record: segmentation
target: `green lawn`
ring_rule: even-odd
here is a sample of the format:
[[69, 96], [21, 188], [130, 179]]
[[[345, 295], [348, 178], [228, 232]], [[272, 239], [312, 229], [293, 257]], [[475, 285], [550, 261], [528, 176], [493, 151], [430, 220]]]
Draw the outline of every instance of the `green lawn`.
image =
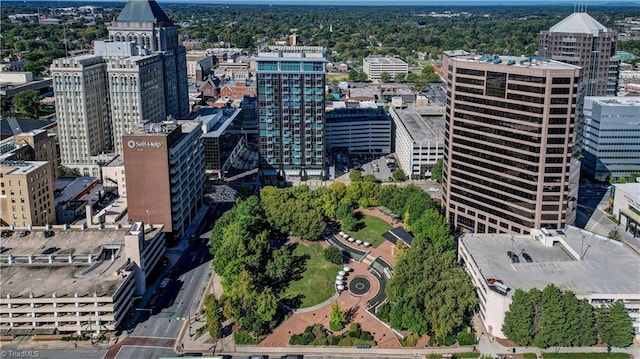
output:
[[629, 359], [632, 357], [628, 354], [622, 353], [609, 353], [611, 354], [603, 353], [543, 353], [543, 358], [548, 359]]
[[325, 260], [323, 254], [324, 250], [320, 244], [315, 244], [307, 245], [300, 243], [294, 251], [294, 255], [301, 255], [308, 254], [310, 257], [306, 264], [306, 268], [302, 279], [291, 283], [285, 294], [285, 298], [294, 298], [299, 295], [303, 296], [299, 308], [306, 308], [323, 302], [331, 297], [335, 292], [334, 284], [336, 276], [343, 266], [333, 264]]
[[359, 222], [365, 226], [357, 231], [344, 231], [356, 239], [364, 242], [368, 242], [372, 244], [372, 246], [376, 247], [383, 243], [385, 240], [382, 236], [382, 234], [394, 228], [389, 224], [383, 220], [376, 217], [365, 215], [363, 219]]

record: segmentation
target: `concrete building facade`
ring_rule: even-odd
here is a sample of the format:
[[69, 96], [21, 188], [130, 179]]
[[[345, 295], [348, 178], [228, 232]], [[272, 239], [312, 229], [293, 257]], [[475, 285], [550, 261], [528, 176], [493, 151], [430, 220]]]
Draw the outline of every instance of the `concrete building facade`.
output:
[[62, 164], [72, 168], [77, 168], [85, 175], [99, 176], [99, 165], [110, 161], [123, 150], [121, 137], [142, 122], [162, 122], [169, 116], [176, 118], [187, 118], [189, 113], [188, 92], [186, 68], [186, 51], [178, 42], [177, 26], [170, 20], [155, 1], [130, 0], [109, 28], [109, 41], [95, 41], [93, 55], [84, 55], [54, 60], [51, 70], [56, 101], [56, 111], [59, 127]]
[[392, 127], [392, 122], [390, 117], [382, 107], [376, 108], [345, 108], [335, 109], [326, 113], [326, 143], [328, 150], [338, 149], [339, 148], [348, 150], [349, 154], [368, 156], [378, 156], [385, 155], [392, 152], [392, 143], [391, 139]]
[[150, 223], [159, 223], [163, 225], [165, 232], [170, 233], [177, 237], [181, 236], [184, 230], [202, 204], [205, 177], [201, 123], [194, 121], [168, 121], [163, 123], [152, 123], [123, 137], [124, 145], [124, 163], [127, 187], [128, 216], [131, 222], [144, 221]]
[[[18, 238], [18, 233], [0, 239], [7, 250], [0, 253], [0, 273], [2, 293], [0, 297], [0, 331], [5, 335], [66, 334], [71, 333], [97, 335], [103, 332], [116, 330], [133, 308], [133, 296], [144, 294], [146, 287], [146, 276], [158, 265], [164, 250], [164, 235], [162, 226], [146, 226], [141, 223], [134, 223], [129, 230], [111, 228], [91, 229], [56, 226], [42, 230], [34, 230], [24, 238]], [[45, 233], [56, 233], [48, 238]]]
[[[67, 166], [78, 165], [96, 165], [98, 154], [113, 151], [113, 137], [111, 121], [106, 65], [102, 57], [90, 55], [82, 55], [77, 57], [57, 59], [53, 61], [50, 69], [53, 79], [53, 85], [55, 96], [56, 116], [58, 120], [58, 135], [62, 164]], [[97, 167], [93, 167], [90, 174], [97, 175]]]
[[363, 58], [363, 72], [367, 75], [370, 80], [377, 80], [381, 78], [381, 74], [385, 73], [389, 74], [391, 78], [395, 78], [399, 74], [408, 75], [408, 64], [402, 60], [396, 57], [378, 56], [371, 55]]
[[459, 239], [458, 258], [471, 278], [477, 293], [479, 314], [489, 335], [501, 338], [505, 337], [502, 328], [505, 316], [512, 301], [512, 296], [516, 289], [527, 291], [533, 288], [542, 290], [551, 283], [563, 291], [572, 291], [578, 299], [585, 299], [592, 305], [597, 307], [607, 305], [617, 300], [622, 300], [630, 315], [635, 332], [636, 338], [640, 338], [640, 283], [637, 279], [637, 273], [640, 273], [640, 259], [637, 253], [617, 241], [571, 226], [560, 229], [531, 229], [529, 235], [491, 234], [465, 234]]
[[631, 233], [636, 237], [640, 237], [640, 183], [628, 183], [626, 184], [616, 184], [612, 186], [611, 193], [611, 197], [613, 201], [612, 215], [618, 220], [620, 226], [624, 226], [625, 232]]
[[431, 170], [435, 163], [444, 156], [445, 134], [445, 122], [442, 115], [433, 117], [422, 116], [414, 110], [409, 108], [405, 109], [390, 107], [389, 112], [393, 120], [395, 151], [396, 158], [399, 166], [409, 178], [418, 180], [431, 177]]
[[447, 101], [443, 188], [446, 214], [452, 224], [477, 233], [529, 233], [530, 228], [559, 228], [574, 222], [579, 175], [579, 163], [572, 155], [574, 123], [580, 76], [580, 67], [542, 59], [455, 54], [445, 53], [443, 65], [447, 75]]
[[268, 181], [284, 180], [289, 181], [304, 180], [308, 178], [324, 179], [326, 175], [325, 154], [325, 110], [324, 101], [326, 62], [326, 51], [323, 47], [303, 46], [274, 46], [261, 49], [255, 59], [257, 64], [257, 83], [260, 169], [263, 180]]
[[583, 125], [582, 168], [585, 175], [599, 181], [605, 181], [609, 178], [627, 178], [633, 173], [640, 173], [640, 119], [640, 97], [585, 97], [583, 109]]

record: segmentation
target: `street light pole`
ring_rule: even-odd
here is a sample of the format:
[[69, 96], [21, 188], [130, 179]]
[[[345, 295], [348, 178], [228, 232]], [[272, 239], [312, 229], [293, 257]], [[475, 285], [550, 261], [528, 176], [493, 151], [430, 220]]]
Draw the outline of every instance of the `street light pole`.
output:
[[148, 209], [146, 209], [147, 219], [147, 224], [151, 229], [152, 227], [150, 221], [150, 213]]

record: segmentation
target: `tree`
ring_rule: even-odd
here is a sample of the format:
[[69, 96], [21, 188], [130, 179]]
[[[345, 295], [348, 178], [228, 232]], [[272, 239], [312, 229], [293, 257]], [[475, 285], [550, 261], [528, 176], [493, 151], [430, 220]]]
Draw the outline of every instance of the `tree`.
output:
[[58, 166], [58, 176], [61, 177], [78, 177], [80, 174], [78, 169], [74, 168], [75, 169], [69, 168], [62, 165]]
[[432, 168], [431, 173], [431, 178], [436, 181], [440, 183], [442, 181], [443, 163], [443, 158], [439, 158], [436, 162]]
[[397, 82], [401, 82], [401, 83], [406, 81], [407, 74], [403, 73], [397, 73], [395, 76], [395, 81]]
[[562, 327], [558, 324], [564, 322], [565, 318], [563, 307], [561, 291], [554, 285], [550, 284], [542, 291], [541, 304], [541, 316], [538, 325], [539, 328], [533, 342], [535, 346], [542, 348], [547, 348], [551, 346], [559, 346], [563, 343], [566, 333], [563, 332]]
[[340, 265], [342, 264], [342, 251], [336, 247], [334, 246], [329, 246], [324, 252], [324, 258], [329, 262]]
[[406, 178], [406, 176], [402, 169], [399, 169], [399, 168], [392, 172], [392, 178], [396, 181], [404, 181]]
[[205, 318], [207, 322], [207, 327], [209, 334], [211, 338], [216, 339], [220, 337], [222, 333], [222, 319], [220, 311], [220, 306], [214, 294], [209, 294], [205, 299], [204, 308], [205, 306]]
[[634, 330], [630, 316], [622, 301], [618, 300], [609, 306], [598, 307], [597, 316], [598, 333], [601, 341], [615, 347], [627, 347], [633, 343]]
[[351, 182], [355, 182], [362, 181], [362, 179], [360, 171], [355, 170], [351, 170], [349, 174], [349, 178]]
[[346, 322], [346, 313], [342, 310], [337, 302], [334, 302], [331, 308], [329, 315], [329, 326], [332, 331], [338, 331], [343, 330]]
[[[431, 243], [435, 249], [442, 251], [450, 250], [454, 248], [454, 239], [451, 233], [451, 228], [447, 220], [436, 209], [428, 209], [422, 213], [418, 220], [412, 221], [410, 217], [405, 223], [411, 222], [410, 229], [415, 235], [423, 238]], [[416, 213], [420, 213], [417, 210]]]
[[385, 83], [390, 82], [391, 78], [391, 75], [387, 72], [382, 72], [380, 75], [380, 82]]
[[12, 101], [15, 113], [19, 115], [25, 117], [37, 119], [40, 112], [40, 96], [38, 92], [34, 90], [28, 90], [17, 93], [13, 98]]
[[527, 346], [532, 343], [535, 333], [534, 320], [535, 310], [533, 301], [528, 296], [527, 292], [517, 288], [512, 297], [512, 302], [509, 307], [509, 311], [506, 312], [502, 329], [503, 332], [508, 339], [521, 346]]

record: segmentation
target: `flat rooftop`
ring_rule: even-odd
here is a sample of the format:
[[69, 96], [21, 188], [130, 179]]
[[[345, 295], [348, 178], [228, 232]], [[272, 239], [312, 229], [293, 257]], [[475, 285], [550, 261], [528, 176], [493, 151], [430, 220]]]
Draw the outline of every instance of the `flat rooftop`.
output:
[[468, 54], [462, 55], [452, 56], [450, 60], [455, 61], [492, 64], [498, 66], [506, 66], [520, 68], [533, 68], [540, 69], [563, 70], [568, 70], [579, 69], [579, 67], [561, 62], [542, 57], [507, 56], [489, 55]]
[[366, 62], [368, 62], [371, 64], [389, 64], [402, 65], [406, 65], [406, 62], [398, 58], [394, 57], [371, 56], [370, 56], [369, 56], [365, 58]]
[[444, 119], [432, 118], [425, 119], [413, 109], [395, 109], [401, 121], [415, 142], [424, 142], [432, 140], [444, 140], [445, 127]]
[[[640, 256], [616, 242], [569, 225], [564, 231], [553, 232], [569, 246], [569, 250], [559, 243], [555, 243], [552, 247], [547, 247], [530, 235], [516, 236], [505, 234], [465, 234], [461, 239], [462, 244], [472, 256], [484, 279], [493, 278], [500, 279], [510, 288], [528, 290], [532, 288], [544, 289], [550, 282], [563, 290], [570, 290], [579, 295], [602, 294], [627, 294], [640, 295]], [[519, 256], [519, 263], [513, 263], [507, 254], [508, 250]], [[576, 259], [568, 252], [583, 253], [583, 260]], [[526, 262], [522, 253], [529, 255], [532, 262]], [[511, 290], [509, 296], [515, 291]]]
[[[640, 107], [640, 97], [614, 97], [598, 96], [596, 97], [587, 97], [584, 99], [590, 99], [604, 106], [631, 106]], [[638, 116], [640, 116], [640, 108], [638, 111]]]
[[48, 165], [48, 162], [44, 161], [7, 161], [0, 164], [0, 165], [15, 168], [6, 174], [11, 175], [26, 175], [34, 171], [39, 169], [44, 166]]
[[[66, 230], [54, 229], [53, 237], [45, 238], [44, 231], [33, 231], [24, 237], [19, 237], [19, 231], [15, 231], [12, 236], [0, 238], [1, 255], [0, 274], [0, 294], [5, 298], [8, 293], [13, 297], [28, 297], [32, 288], [36, 297], [51, 297], [55, 291], [58, 297], [73, 296], [77, 292], [81, 297], [91, 295], [96, 290], [100, 296], [112, 295], [125, 278], [120, 270], [125, 268], [128, 264], [124, 249], [124, 236], [130, 228], [116, 229], [104, 229], [100, 230], [96, 229], [77, 230], [73, 229]], [[6, 260], [9, 255], [19, 259], [32, 254], [35, 264], [22, 263], [9, 265]], [[146, 239], [153, 238], [162, 227], [158, 226], [145, 235]], [[46, 261], [50, 254], [60, 260], [51, 264]], [[92, 254], [94, 258], [93, 263], [88, 263], [86, 259], [88, 254]], [[68, 256], [71, 251], [74, 257], [74, 263], [68, 263]], [[111, 260], [112, 252], [115, 257]]]

